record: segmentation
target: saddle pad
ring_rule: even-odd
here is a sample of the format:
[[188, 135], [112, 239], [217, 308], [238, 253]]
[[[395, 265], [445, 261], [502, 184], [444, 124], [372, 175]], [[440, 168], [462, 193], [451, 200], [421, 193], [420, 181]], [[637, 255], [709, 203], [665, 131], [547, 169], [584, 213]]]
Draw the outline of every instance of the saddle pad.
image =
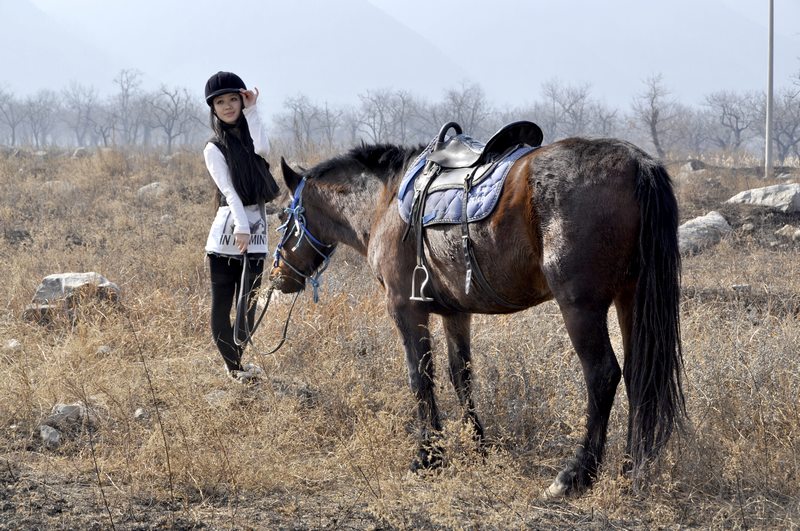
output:
[[[499, 162], [491, 173], [485, 176], [469, 192], [467, 218], [468, 222], [478, 221], [488, 216], [496, 205], [507, 174], [510, 169], [517, 160], [535, 149], [529, 146], [522, 146]], [[457, 224], [462, 222], [463, 188], [449, 188], [429, 192], [425, 201], [425, 210], [423, 218], [423, 226], [438, 224]], [[413, 183], [427, 161], [425, 152], [412, 165], [401, 181], [398, 196], [398, 206], [400, 215], [405, 222], [409, 222], [413, 201]]]

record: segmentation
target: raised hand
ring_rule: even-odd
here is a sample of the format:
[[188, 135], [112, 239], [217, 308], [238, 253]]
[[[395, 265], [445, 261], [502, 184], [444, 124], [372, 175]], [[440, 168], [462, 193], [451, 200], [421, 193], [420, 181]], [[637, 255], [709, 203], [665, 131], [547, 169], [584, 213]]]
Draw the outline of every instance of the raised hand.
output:
[[257, 99], [259, 95], [259, 90], [255, 87], [251, 90], [239, 89], [243, 100], [243, 104], [245, 108], [251, 107], [256, 104]]

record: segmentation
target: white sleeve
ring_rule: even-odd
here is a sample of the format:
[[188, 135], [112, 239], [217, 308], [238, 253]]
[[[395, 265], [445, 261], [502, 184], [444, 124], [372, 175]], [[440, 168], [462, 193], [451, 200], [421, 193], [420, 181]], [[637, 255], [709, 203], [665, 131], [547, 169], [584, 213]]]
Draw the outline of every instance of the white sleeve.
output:
[[255, 152], [266, 159], [269, 154], [270, 148], [270, 144], [264, 124], [259, 113], [257, 104], [243, 110], [244, 115], [247, 120], [250, 134], [253, 140], [254, 148]]
[[230, 176], [230, 172], [224, 156], [217, 146], [210, 142], [208, 142], [204, 150], [204, 157], [208, 171], [216, 185], [221, 192], [230, 208], [234, 222], [234, 233], [246, 234], [250, 234], [250, 229], [244, 206], [234, 187]]

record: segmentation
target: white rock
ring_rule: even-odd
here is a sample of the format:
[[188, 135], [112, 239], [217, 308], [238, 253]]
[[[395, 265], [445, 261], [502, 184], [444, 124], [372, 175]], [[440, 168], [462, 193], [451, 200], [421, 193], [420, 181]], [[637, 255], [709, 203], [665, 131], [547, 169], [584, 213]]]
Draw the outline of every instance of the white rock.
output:
[[774, 234], [778, 236], [789, 238], [793, 238], [793, 235], [799, 230], [792, 226], [788, 224], [782, 227], [782, 228], [777, 230]]
[[679, 246], [681, 254], [697, 252], [707, 247], [717, 244], [725, 234], [731, 232], [731, 227], [722, 215], [716, 211], [712, 211], [705, 215], [688, 221], [683, 224], [679, 227]]
[[10, 353], [22, 351], [22, 343], [15, 339], [11, 339], [6, 341], [3, 347], [3, 350]]
[[753, 189], [741, 192], [730, 198], [725, 202], [730, 203], [750, 204], [768, 207], [786, 213], [800, 212], [800, 184], [779, 184], [761, 188]]
[[150, 416], [148, 412], [143, 408], [140, 407], [135, 410], [134, 415], [134, 419], [137, 420], [145, 420], [149, 418]]
[[40, 425], [40, 436], [44, 445], [48, 448], [53, 449], [58, 447], [61, 443], [61, 435], [59, 431], [50, 426], [46, 425]]
[[141, 199], [154, 199], [159, 198], [165, 195], [167, 190], [165, 186], [160, 182], [156, 181], [142, 187], [138, 189], [137, 193], [137, 197]]

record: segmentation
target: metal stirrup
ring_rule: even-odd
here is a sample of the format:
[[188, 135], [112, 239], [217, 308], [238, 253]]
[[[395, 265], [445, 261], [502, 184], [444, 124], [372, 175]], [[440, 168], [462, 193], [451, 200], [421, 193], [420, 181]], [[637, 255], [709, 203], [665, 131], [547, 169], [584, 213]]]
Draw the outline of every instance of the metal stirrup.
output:
[[[433, 298], [425, 295], [424, 290], [429, 281], [429, 274], [427, 268], [422, 264], [416, 266], [412, 274], [412, 291], [409, 299], [415, 301], [430, 302], [434, 300]], [[420, 270], [424, 273], [424, 277], [418, 292], [416, 288], [416, 279], [418, 270]]]

